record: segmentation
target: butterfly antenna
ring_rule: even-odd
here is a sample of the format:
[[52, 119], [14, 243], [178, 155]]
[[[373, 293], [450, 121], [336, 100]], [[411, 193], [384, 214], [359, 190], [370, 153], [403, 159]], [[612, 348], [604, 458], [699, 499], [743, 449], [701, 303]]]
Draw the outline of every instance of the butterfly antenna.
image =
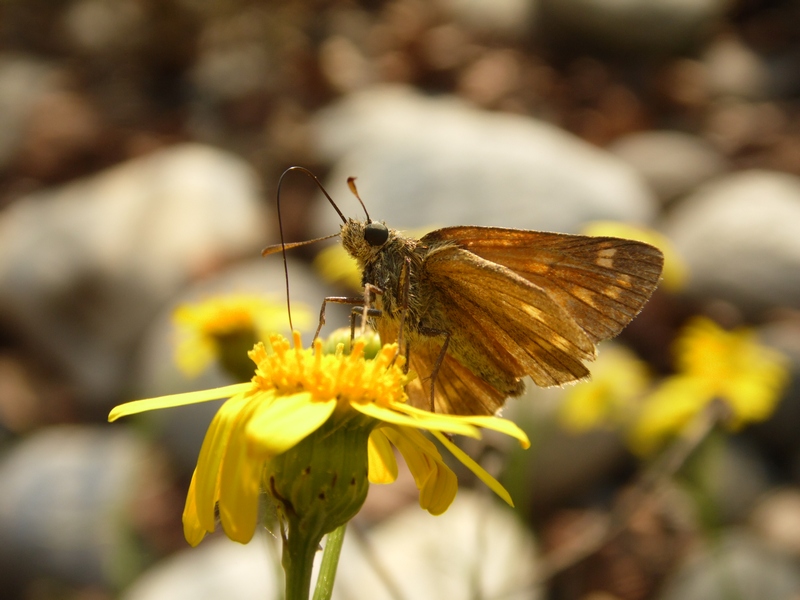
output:
[[[340, 210], [319, 180], [311, 171], [304, 167], [298, 166], [293, 166], [286, 169], [281, 175], [278, 182], [276, 197], [278, 223], [281, 243], [280, 244], [283, 260], [285, 276], [287, 307], [288, 317], [291, 331], [294, 331], [291, 312], [289, 289], [289, 284], [288, 265], [286, 253], [287, 245], [285, 241], [282, 222], [280, 205], [281, 191], [284, 178], [289, 172], [297, 170], [305, 174], [313, 180], [331, 204], [344, 223], [347, 223], [346, 219]], [[269, 249], [265, 249], [262, 255], [268, 254]], [[292, 244], [291, 247], [294, 247], [302, 244]]]
[[360, 197], [357, 190], [355, 183], [356, 178], [351, 176], [352, 177], [348, 177], [347, 182], [351, 192], [357, 198], [363, 209], [366, 215], [367, 223], [371, 223], [371, 219], [364, 203]]

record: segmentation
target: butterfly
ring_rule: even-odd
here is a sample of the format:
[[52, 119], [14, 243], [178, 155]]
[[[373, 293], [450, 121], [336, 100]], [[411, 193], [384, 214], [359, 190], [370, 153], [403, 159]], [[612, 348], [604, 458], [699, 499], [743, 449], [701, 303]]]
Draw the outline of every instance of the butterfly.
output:
[[[595, 360], [598, 342], [616, 336], [641, 310], [659, 283], [663, 266], [663, 254], [658, 248], [642, 242], [611, 237], [596, 237], [493, 227], [459, 226], [435, 230], [418, 239], [405, 236], [381, 222], [346, 218], [333, 204], [343, 221], [339, 235], [344, 249], [358, 262], [367, 299], [332, 297], [324, 301], [319, 321], [322, 327], [326, 301], [359, 304], [384, 343], [398, 341], [410, 367], [418, 376], [406, 386], [411, 405], [441, 413], [463, 415], [495, 415], [507, 398], [523, 394], [526, 375], [541, 387], [557, 386], [585, 379], [590, 375], [586, 363]], [[348, 182], [354, 194], [358, 197], [352, 177]]]

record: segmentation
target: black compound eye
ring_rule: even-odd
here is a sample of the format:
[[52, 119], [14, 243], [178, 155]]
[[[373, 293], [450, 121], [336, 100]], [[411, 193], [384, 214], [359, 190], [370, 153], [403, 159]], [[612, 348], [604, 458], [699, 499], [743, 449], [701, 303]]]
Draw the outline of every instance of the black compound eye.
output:
[[364, 231], [364, 239], [370, 246], [377, 247], [381, 246], [387, 241], [389, 234], [388, 228], [382, 223], [371, 222], [366, 225]]

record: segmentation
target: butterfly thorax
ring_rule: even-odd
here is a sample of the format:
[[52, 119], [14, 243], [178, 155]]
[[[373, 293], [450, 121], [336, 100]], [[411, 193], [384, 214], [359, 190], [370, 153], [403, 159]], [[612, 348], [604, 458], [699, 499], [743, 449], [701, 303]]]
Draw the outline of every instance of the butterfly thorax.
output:
[[[419, 275], [426, 249], [418, 240], [404, 237], [395, 230], [388, 228], [388, 236], [385, 242], [379, 245], [370, 244], [365, 238], [365, 230], [367, 223], [350, 219], [342, 226], [341, 235], [343, 248], [357, 261], [362, 273], [362, 285], [371, 284], [382, 291], [375, 297], [375, 307], [383, 311], [383, 317], [398, 319], [402, 310], [406, 310], [406, 324], [411, 325], [419, 320], [427, 308], [420, 303]], [[405, 278], [408, 278], [408, 292], [405, 291]]]

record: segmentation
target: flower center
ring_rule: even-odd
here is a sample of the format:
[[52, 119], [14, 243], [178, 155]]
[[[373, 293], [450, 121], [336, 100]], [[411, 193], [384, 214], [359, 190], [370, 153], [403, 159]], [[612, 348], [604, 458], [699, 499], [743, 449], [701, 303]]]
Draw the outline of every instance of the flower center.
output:
[[406, 398], [403, 388], [409, 377], [403, 372], [404, 357], [397, 355], [397, 344], [385, 345], [373, 360], [365, 359], [363, 353], [365, 341], [356, 339], [351, 353], [347, 356], [339, 348], [335, 354], [323, 354], [321, 340], [316, 340], [313, 349], [303, 349], [299, 333], [293, 334], [294, 348], [282, 336], [271, 336], [270, 340], [274, 353], [268, 354], [263, 344], [259, 342], [248, 355], [257, 365], [256, 373], [252, 380], [255, 386], [264, 391], [275, 390], [281, 395], [309, 392], [314, 400], [327, 402], [336, 397], [341, 403], [376, 403], [385, 406], [398, 402], [405, 402]]

